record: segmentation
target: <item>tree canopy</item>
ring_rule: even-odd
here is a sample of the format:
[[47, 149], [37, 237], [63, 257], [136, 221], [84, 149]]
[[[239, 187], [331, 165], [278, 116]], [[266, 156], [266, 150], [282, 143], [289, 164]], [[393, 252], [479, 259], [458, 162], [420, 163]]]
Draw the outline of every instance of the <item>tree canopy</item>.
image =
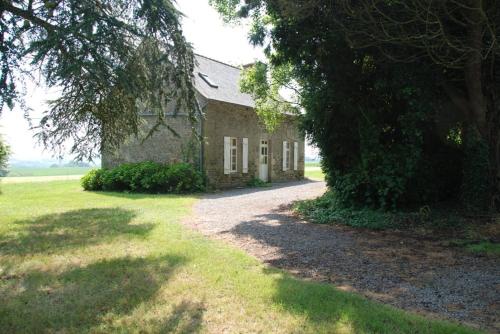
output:
[[180, 108], [191, 111], [192, 120], [197, 109], [192, 81], [194, 63], [192, 49], [183, 37], [180, 22], [181, 13], [177, 10], [171, 0], [10, 0], [0, 0], [0, 108], [12, 108], [15, 103], [25, 107], [23, 96], [22, 81], [40, 73], [44, 85], [58, 89], [60, 96], [51, 102], [38, 127], [38, 137], [47, 147], [59, 151], [69, 139], [72, 144], [70, 151], [80, 158], [92, 158], [99, 154], [103, 140], [107, 147], [114, 147], [131, 134], [138, 134], [141, 121], [139, 113], [145, 109], [157, 115], [157, 125], [165, 124], [164, 108], [167, 103], [175, 103]]
[[405, 204], [416, 205], [439, 199], [462, 197], [465, 203], [484, 209], [493, 207], [498, 197], [499, 145], [499, 108], [497, 95], [500, 90], [497, 31], [500, 24], [499, 7], [496, 1], [484, 2], [471, 0], [431, 1], [343, 0], [329, 1], [253, 0], [242, 2], [234, 0], [211, 0], [212, 5], [229, 21], [248, 18], [252, 21], [250, 41], [264, 46], [269, 60], [268, 68], [289, 67], [290, 80], [296, 80], [300, 86], [300, 104], [304, 107], [303, 128], [320, 148], [330, 185], [345, 204], [384, 207], [392, 207]]

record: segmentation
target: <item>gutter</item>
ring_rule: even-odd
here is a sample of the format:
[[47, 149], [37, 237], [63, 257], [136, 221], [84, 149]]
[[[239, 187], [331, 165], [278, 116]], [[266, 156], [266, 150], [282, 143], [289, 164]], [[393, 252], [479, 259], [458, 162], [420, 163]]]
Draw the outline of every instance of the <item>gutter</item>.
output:
[[198, 103], [197, 101], [199, 110], [200, 126], [199, 132], [200, 136], [199, 140], [200, 140], [199, 161], [199, 170], [203, 175], [204, 171], [204, 165], [205, 149], [204, 145], [205, 133], [204, 127], [205, 123], [205, 111], [208, 104], [208, 100], [207, 98], [203, 106], [201, 106], [199, 102]]

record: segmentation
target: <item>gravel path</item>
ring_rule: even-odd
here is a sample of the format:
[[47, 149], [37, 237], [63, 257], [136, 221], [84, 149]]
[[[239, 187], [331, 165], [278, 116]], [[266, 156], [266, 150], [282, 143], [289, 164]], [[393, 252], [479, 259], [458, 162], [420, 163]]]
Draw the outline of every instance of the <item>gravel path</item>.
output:
[[446, 248], [434, 241], [428, 240], [403, 238], [394, 233], [359, 230], [346, 227], [317, 225], [302, 221], [291, 213], [290, 204], [296, 200], [318, 197], [326, 190], [323, 182], [301, 181], [274, 186], [270, 188], [241, 189], [206, 195], [196, 206], [194, 217], [185, 223], [207, 235], [224, 240], [243, 249], [268, 264], [288, 270], [298, 276], [333, 283], [340, 289], [359, 292], [370, 298], [412, 311], [460, 321], [494, 332], [500, 332], [500, 264], [498, 259], [468, 255], [456, 249]]

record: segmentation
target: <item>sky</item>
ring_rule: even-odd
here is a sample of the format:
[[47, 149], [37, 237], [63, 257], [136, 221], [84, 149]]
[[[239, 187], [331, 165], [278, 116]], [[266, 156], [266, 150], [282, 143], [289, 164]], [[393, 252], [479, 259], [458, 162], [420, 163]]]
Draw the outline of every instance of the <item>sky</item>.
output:
[[[178, 0], [177, 5], [181, 12], [185, 15], [182, 21], [184, 35], [193, 46], [196, 53], [234, 65], [239, 65], [265, 59], [261, 48], [255, 48], [249, 44], [247, 38], [249, 27], [245, 24], [241, 25], [225, 24], [215, 10], [208, 5], [208, 0]], [[40, 160], [52, 158], [52, 153], [44, 150], [33, 137], [34, 131], [29, 129], [29, 124], [19, 109], [3, 110], [0, 119], [0, 132], [11, 147], [13, 153], [10, 159], [23, 160]], [[37, 87], [35, 83], [27, 82], [27, 89], [26, 102], [32, 110], [30, 114], [35, 122], [39, 119], [46, 108], [46, 100], [56, 95], [42, 87]], [[308, 147], [309, 155], [313, 153], [312, 149]], [[68, 155], [65, 159], [72, 159]]]

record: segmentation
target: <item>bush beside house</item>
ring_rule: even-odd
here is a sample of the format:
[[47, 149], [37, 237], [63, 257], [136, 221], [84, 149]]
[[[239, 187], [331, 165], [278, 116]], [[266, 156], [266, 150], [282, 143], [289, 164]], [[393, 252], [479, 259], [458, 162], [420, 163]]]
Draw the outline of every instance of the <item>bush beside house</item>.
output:
[[95, 169], [86, 174], [81, 180], [81, 184], [85, 191], [120, 191], [150, 193], [182, 193], [203, 191], [205, 187], [204, 177], [201, 172], [197, 171], [192, 165], [187, 163], [163, 164], [152, 162], [142, 162], [121, 165], [115, 168], [107, 169]]

